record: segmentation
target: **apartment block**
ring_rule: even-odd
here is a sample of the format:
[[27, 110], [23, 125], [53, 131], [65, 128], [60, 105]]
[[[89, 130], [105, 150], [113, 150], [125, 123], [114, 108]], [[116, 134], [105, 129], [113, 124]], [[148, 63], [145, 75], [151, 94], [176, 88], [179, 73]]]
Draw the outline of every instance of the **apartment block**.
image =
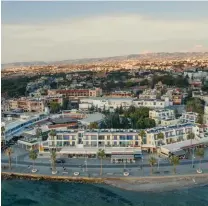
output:
[[44, 102], [41, 100], [33, 99], [21, 98], [19, 99], [15, 99], [9, 100], [9, 107], [11, 110], [20, 109], [21, 109], [26, 112], [44, 112], [45, 106]]
[[65, 89], [61, 90], [57, 89], [52, 90], [48, 90], [48, 95], [55, 95], [60, 94], [64, 96], [65, 97], [70, 97], [68, 98], [72, 97], [76, 98], [85, 97], [97, 97], [102, 95], [102, 89], [98, 88], [94, 88], [96, 89]]

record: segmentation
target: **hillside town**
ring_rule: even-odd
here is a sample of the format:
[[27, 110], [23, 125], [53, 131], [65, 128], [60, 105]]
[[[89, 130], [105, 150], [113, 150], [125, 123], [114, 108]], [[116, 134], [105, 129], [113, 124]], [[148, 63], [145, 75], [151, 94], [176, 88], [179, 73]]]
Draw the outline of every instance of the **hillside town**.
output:
[[[1, 122], [1, 150], [6, 152], [10, 147], [19, 148], [26, 152], [38, 150], [38, 159], [50, 159], [51, 152], [55, 151], [59, 160], [64, 162], [75, 158], [78, 162], [87, 158], [89, 162], [97, 158], [100, 150], [105, 153], [106, 160], [111, 164], [125, 163], [130, 165], [137, 164], [154, 154], [155, 161], [164, 160], [173, 156], [178, 158], [182, 161], [191, 160], [193, 168], [197, 149], [206, 148], [208, 143], [208, 60], [202, 60], [200, 66], [196, 63], [189, 61], [191, 67], [173, 67], [166, 62], [157, 64], [152, 63], [140, 68], [138, 63], [136, 67], [128, 67], [127, 64], [117, 65], [118, 69], [105, 69], [98, 67], [94, 70], [70, 71], [59, 68], [53, 75], [50, 68], [50, 74], [43, 72], [40, 76], [35, 68], [30, 68], [31, 72], [37, 73], [32, 78], [12, 80], [4, 78], [10, 72], [16, 73], [12, 69], [4, 71], [2, 77]], [[18, 74], [28, 71], [18, 69]]]

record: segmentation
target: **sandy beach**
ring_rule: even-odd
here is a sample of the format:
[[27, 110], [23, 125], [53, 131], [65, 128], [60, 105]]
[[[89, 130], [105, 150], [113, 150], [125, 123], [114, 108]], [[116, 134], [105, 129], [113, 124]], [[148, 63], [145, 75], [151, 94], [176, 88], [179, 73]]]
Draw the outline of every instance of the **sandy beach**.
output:
[[151, 192], [160, 191], [169, 191], [184, 188], [194, 187], [202, 185], [208, 185], [208, 174], [206, 173], [207, 174], [185, 175], [164, 176], [160, 177], [154, 177], [128, 178], [108, 179], [104, 181], [105, 183], [122, 189], [136, 191], [153, 191]]

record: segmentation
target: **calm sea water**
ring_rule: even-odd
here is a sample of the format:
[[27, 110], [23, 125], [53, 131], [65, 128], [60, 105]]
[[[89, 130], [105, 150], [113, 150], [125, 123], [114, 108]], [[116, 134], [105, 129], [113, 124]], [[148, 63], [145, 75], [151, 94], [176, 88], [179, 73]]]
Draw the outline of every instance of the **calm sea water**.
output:
[[159, 193], [141, 192], [135, 192], [122, 190], [105, 185], [91, 184], [68, 183], [52, 182], [44, 182], [21, 180], [2, 180], [2, 206], [113, 206], [176, 206], [208, 206], [208, 186], [205, 186], [196, 188], [179, 190], [172, 192]]

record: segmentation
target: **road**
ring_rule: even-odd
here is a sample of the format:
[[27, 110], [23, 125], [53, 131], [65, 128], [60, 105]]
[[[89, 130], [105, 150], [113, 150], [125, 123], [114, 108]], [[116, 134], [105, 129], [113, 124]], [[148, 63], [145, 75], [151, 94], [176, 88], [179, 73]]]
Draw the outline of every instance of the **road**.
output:
[[[124, 168], [124, 164], [103, 164], [103, 168]], [[137, 164], [126, 164], [126, 168], [134, 168], [142, 166], [145, 167], [150, 167], [150, 165], [148, 164], [143, 164], [143, 166], [141, 162]], [[19, 162], [18, 160], [18, 165], [24, 165], [28, 166], [32, 164], [32, 162], [26, 161], [22, 161], [21, 159]], [[81, 164], [76, 164], [64, 163], [65, 168], [66, 167], [72, 168], [81, 166], [79, 165]], [[40, 166], [45, 166], [50, 167], [51, 165], [51, 163], [50, 162], [46, 163], [36, 162], [35, 165]], [[190, 160], [185, 160], [180, 162], [180, 165], [191, 165], [192, 163], [192, 161]], [[100, 164], [88, 164], [87, 167], [90, 168], [96, 168], [100, 167]], [[170, 164], [170, 163], [160, 163], [160, 167], [172, 166]], [[8, 163], [8, 160], [4, 159], [2, 159], [1, 163]], [[208, 163], [208, 159], [200, 161], [203, 163]], [[16, 164], [16, 160], [14, 159], [12, 159], [12, 164]], [[197, 161], [196, 159], [194, 162], [195, 165], [199, 163], [198, 159]], [[62, 167], [63, 165], [61, 164], [57, 164], [56, 163], [57, 167]]]

